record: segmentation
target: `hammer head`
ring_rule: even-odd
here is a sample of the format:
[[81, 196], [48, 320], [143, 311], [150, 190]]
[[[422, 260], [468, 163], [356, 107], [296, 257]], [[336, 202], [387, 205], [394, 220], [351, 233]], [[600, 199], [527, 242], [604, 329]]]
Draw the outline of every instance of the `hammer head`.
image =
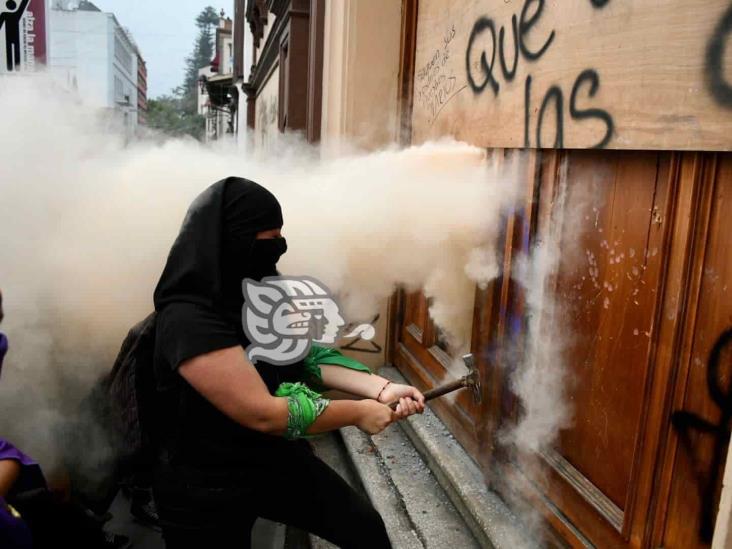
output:
[[479, 372], [475, 367], [474, 358], [472, 354], [464, 354], [462, 359], [468, 370], [468, 373], [465, 377], [465, 387], [470, 389], [473, 399], [476, 404], [480, 404], [482, 397], [482, 391]]

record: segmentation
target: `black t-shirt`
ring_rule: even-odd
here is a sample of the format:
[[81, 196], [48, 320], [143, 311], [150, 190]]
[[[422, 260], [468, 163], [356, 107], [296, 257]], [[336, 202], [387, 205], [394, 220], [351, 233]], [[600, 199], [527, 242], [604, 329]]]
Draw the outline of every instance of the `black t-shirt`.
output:
[[[290, 442], [279, 436], [270, 435], [247, 429], [221, 412], [194, 389], [178, 374], [177, 369], [184, 361], [204, 353], [237, 345], [248, 345], [240, 323], [192, 303], [181, 302], [168, 304], [157, 316], [155, 359], [155, 377], [164, 410], [161, 425], [163, 432], [163, 446], [171, 460], [184, 464], [203, 465], [218, 465], [265, 462], [272, 458], [272, 453], [286, 451]], [[302, 362], [285, 367], [259, 363], [255, 366], [272, 394], [282, 382], [302, 380]]]

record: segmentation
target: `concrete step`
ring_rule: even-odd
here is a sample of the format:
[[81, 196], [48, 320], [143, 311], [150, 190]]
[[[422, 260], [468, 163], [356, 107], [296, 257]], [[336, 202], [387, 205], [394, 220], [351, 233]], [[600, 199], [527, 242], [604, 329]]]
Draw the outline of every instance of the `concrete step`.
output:
[[[410, 442], [412, 447], [418, 452], [481, 547], [488, 547], [498, 549], [532, 549], [541, 547], [542, 543], [533, 538], [526, 526], [520, 521], [497, 494], [487, 488], [483, 475], [477, 465], [454, 438], [442, 422], [428, 407], [424, 414], [411, 416], [398, 424]], [[397, 370], [391, 367], [380, 368], [379, 374], [398, 383], [407, 383]]]
[[[422, 549], [441, 548], [458, 549], [480, 547], [500, 549], [533, 549], [541, 546], [497, 494], [488, 489], [481, 471], [438, 418], [428, 408], [423, 415], [416, 415], [390, 427], [381, 434], [371, 437], [351, 427], [312, 440], [315, 453], [338, 472], [355, 488], [368, 496], [383, 517], [394, 549]], [[311, 547], [317, 549], [332, 549], [336, 546], [310, 535], [307, 544], [293, 547]], [[397, 382], [405, 383], [404, 378], [394, 368], [384, 367], [378, 373]]]
[[371, 438], [354, 428], [341, 429], [344, 442], [356, 469], [360, 473], [366, 492], [383, 517], [395, 548], [476, 548], [480, 546], [466, 524], [403, 431], [396, 425]]

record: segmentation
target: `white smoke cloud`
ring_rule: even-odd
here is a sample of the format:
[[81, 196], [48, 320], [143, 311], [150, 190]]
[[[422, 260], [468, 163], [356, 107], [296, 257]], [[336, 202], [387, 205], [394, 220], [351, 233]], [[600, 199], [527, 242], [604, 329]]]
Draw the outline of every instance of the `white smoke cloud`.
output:
[[190, 140], [145, 139], [129, 142], [109, 131], [113, 125], [41, 77], [4, 78], [0, 83], [0, 113], [5, 131], [0, 136], [0, 283], [5, 299], [6, 319], [3, 325], [11, 346], [0, 384], [0, 431], [43, 459], [48, 454], [48, 427], [71, 410], [101, 373], [108, 371], [127, 329], [152, 309], [152, 291], [189, 203], [205, 187], [229, 174], [251, 178], [272, 190], [282, 203], [289, 249], [280, 265], [282, 272], [315, 276], [340, 294], [348, 320], [368, 320], [397, 286], [424, 290], [431, 299], [431, 314], [457, 347], [469, 340], [475, 284], [484, 284], [499, 272], [494, 249], [502, 211], [513, 202], [518, 188], [516, 172], [492, 168], [483, 150], [453, 142], [432, 143], [405, 150], [392, 149], [328, 159], [296, 140], [287, 139], [271, 156], [249, 156], [232, 144], [208, 148]]

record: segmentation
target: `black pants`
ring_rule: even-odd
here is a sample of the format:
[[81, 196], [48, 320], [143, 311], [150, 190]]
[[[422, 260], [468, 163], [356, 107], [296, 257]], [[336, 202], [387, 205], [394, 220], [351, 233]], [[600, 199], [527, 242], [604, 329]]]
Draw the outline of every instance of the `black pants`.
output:
[[243, 549], [251, 547], [251, 529], [257, 517], [291, 525], [319, 536], [343, 548], [358, 548], [379, 549], [391, 547], [382, 518], [367, 499], [356, 492], [334, 471], [311, 452], [305, 443], [293, 443], [293, 450], [283, 459], [278, 458], [241, 468], [219, 467], [162, 466], [156, 475], [154, 495], [162, 526], [167, 549], [192, 549], [196, 548]]

